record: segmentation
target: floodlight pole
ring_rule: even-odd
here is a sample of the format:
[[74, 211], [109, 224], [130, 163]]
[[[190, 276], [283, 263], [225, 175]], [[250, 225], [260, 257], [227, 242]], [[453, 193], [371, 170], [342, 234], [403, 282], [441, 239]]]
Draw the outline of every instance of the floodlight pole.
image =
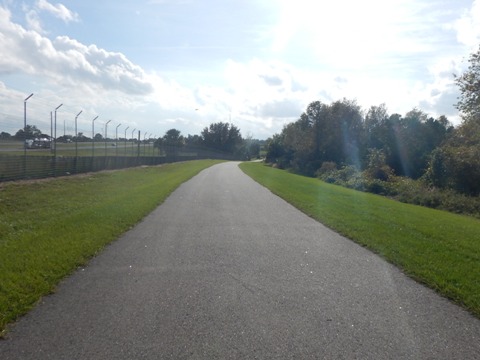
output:
[[129, 128], [128, 126], [125, 130], [125, 157], [127, 153], [127, 131]]
[[152, 154], [153, 158], [155, 156], [155, 152], [154, 148], [155, 148], [156, 135], [155, 134], [153, 138], [152, 149]]
[[[151, 140], [150, 142], [152, 135], [152, 133], [150, 133], [149, 136], [149, 146], [150, 144]], [[153, 146], [152, 145], [152, 147], [153, 147]]]
[[24, 156], [23, 162], [24, 178], [26, 174], [26, 155], [27, 149], [26, 142], [27, 138], [26, 129], [27, 124], [26, 119], [26, 104], [29, 98], [30, 98], [34, 95], [33, 93], [28, 96], [28, 97], [24, 99], [24, 134], [23, 138]]
[[82, 113], [83, 110], [82, 110], [76, 115], [75, 120], [75, 156], [77, 159], [78, 155], [78, 139], [77, 124], [77, 120], [78, 116]]
[[53, 135], [53, 113], [54, 112], [50, 111], [51, 128], [49, 129], [51, 130], [50, 133], [50, 153], [54, 152], [53, 151], [52, 147]]
[[105, 157], [107, 157], [107, 130], [108, 124], [113, 120], [110, 120], [106, 122], [105, 127]]
[[144, 156], [146, 156], [146, 138], [147, 132], [145, 132], [144, 137]]
[[94, 128], [94, 124], [95, 120], [100, 116], [96, 116], [92, 121], [92, 163], [93, 161], [95, 145], [95, 139]]
[[116, 137], [115, 135], [116, 147], [115, 145], [116, 149], [116, 157], [118, 157], [118, 128], [122, 125], [120, 124], [116, 126]]
[[132, 131], [132, 156], [134, 153], [134, 145], [135, 141], [134, 140], [133, 135], [136, 129], [135, 127]]
[[56, 159], [56, 153], [57, 149], [56, 144], [57, 136], [56, 132], [57, 126], [57, 111], [63, 104], [63, 103], [61, 104], [55, 108], [54, 115], [54, 156]]

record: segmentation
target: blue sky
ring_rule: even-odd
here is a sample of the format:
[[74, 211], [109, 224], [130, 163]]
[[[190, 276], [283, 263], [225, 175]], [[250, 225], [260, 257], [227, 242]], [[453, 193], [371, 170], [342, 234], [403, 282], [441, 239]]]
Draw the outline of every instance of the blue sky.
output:
[[14, 133], [23, 126], [23, 101], [31, 93], [35, 94], [27, 101], [27, 122], [36, 126], [46, 133], [50, 133], [50, 112], [63, 103], [56, 115], [68, 134], [74, 134], [74, 117], [82, 110], [78, 120], [78, 131], [90, 136], [93, 117], [99, 116], [95, 123], [99, 133], [106, 121], [122, 135], [140, 130], [143, 137], [159, 137], [173, 127], [185, 134], [197, 134], [212, 122], [230, 121], [240, 128], [242, 135], [263, 139], [281, 131], [284, 125], [299, 118], [310, 102], [318, 100], [328, 103], [344, 98], [355, 99], [366, 111], [370, 106], [385, 103], [390, 113], [403, 114], [416, 107], [435, 117], [445, 114], [454, 124], [460, 121], [454, 105], [458, 92], [453, 82], [453, 73], [460, 74], [467, 65], [466, 59], [480, 45], [480, 0], [334, 0], [141, 0], [103, 1], [0, 0], [0, 130]]

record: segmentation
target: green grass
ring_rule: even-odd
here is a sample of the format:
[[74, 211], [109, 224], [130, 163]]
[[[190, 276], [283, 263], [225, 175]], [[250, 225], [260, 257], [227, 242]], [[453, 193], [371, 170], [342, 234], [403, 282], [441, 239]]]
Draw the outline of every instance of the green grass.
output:
[[256, 163], [244, 163], [239, 166], [249, 176], [308, 215], [334, 230], [377, 253], [400, 268], [408, 275], [434, 289], [441, 294], [470, 310], [475, 316], [480, 317], [480, 220], [474, 218], [402, 203], [379, 196], [361, 192], [325, 183], [313, 178], [304, 177]]
[[219, 162], [210, 160], [203, 160], [171, 164], [158, 167], [144, 167], [112, 172], [106, 172], [66, 178], [60, 178], [31, 182], [5, 183], [0, 186], [0, 337], [5, 330], [7, 324], [32, 308], [41, 296], [51, 293], [59, 281], [78, 267], [83, 265], [106, 245], [133, 226], [162, 202], [175, 188], [205, 168]]

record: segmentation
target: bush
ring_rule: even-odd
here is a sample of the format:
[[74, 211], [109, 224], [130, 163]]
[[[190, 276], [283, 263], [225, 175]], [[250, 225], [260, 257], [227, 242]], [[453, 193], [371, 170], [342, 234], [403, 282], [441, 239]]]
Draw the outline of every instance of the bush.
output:
[[365, 182], [365, 191], [367, 192], [376, 194], [381, 195], [389, 195], [391, 190], [390, 190], [387, 182], [378, 179], [374, 179]]
[[335, 162], [323, 162], [320, 168], [315, 172], [315, 176], [318, 178], [320, 178], [324, 175], [331, 173], [337, 170], [337, 166]]
[[394, 171], [386, 163], [386, 157], [383, 151], [378, 149], [369, 149], [367, 159], [367, 166], [364, 172], [365, 176], [370, 179], [376, 179], [384, 181], [388, 181], [388, 179], [394, 175]]
[[[406, 177], [394, 176], [392, 169], [385, 165], [374, 166], [362, 172], [353, 166], [344, 166], [339, 170], [334, 162], [324, 162], [321, 166], [315, 173], [316, 177], [325, 182], [357, 190], [376, 194], [389, 197], [397, 201], [443, 210], [460, 214], [466, 214], [480, 218], [480, 197], [468, 196], [451, 189], [433, 186], [428, 176], [416, 180]], [[281, 168], [280, 164], [276, 163], [278, 167]]]
[[358, 171], [355, 167], [347, 166], [337, 170], [331, 163], [324, 163], [320, 169], [316, 172], [317, 177], [326, 182], [358, 190], [389, 197], [393, 199], [401, 202], [439, 209], [460, 214], [465, 214], [480, 217], [480, 197], [473, 197], [458, 193], [450, 189], [443, 189], [429, 185], [427, 181], [422, 179], [416, 180], [406, 177], [398, 177], [390, 175], [387, 181], [370, 177], [370, 173], [366, 171], [362, 172]]

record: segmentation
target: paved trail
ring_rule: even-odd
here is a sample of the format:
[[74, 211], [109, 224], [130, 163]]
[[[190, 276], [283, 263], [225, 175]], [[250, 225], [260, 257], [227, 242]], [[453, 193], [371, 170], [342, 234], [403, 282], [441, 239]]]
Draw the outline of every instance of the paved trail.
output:
[[365, 249], [341, 237], [298, 211], [254, 182], [240, 171], [235, 163], [226, 163], [209, 168], [182, 186], [140, 224], [106, 249], [86, 267], [64, 281], [54, 295], [46, 297], [41, 304], [12, 328], [7, 340], [0, 341], [0, 359], [331, 359], [480, 359], [480, 321], [436, 294], [404, 276], [401, 272]]

